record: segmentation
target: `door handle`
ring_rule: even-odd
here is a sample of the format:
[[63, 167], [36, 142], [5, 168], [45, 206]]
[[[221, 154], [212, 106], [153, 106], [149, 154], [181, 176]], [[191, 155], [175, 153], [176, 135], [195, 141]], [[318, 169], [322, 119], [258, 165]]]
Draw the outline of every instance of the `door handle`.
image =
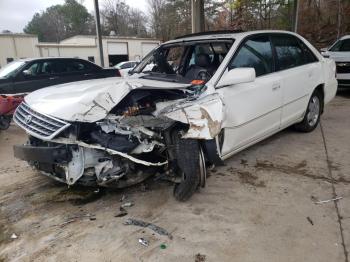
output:
[[58, 78], [59, 77], [50, 77], [49, 80], [54, 80]]
[[272, 88], [272, 91], [276, 91], [276, 90], [280, 89], [280, 84], [274, 84]]

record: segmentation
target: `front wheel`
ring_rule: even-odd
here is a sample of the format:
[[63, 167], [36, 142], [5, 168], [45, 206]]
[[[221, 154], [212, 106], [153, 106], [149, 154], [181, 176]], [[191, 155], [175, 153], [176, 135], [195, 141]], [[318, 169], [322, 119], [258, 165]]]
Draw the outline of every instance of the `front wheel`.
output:
[[321, 94], [319, 90], [315, 90], [310, 99], [308, 105], [305, 115], [302, 121], [302, 122], [295, 124], [295, 129], [302, 132], [310, 132], [314, 130], [317, 126], [320, 120], [321, 113], [322, 111], [323, 99]]
[[174, 196], [176, 200], [181, 201], [185, 201], [189, 199], [195, 192], [199, 186], [204, 187], [206, 179], [206, 172], [205, 157], [201, 148], [198, 140], [192, 139], [181, 139], [177, 133], [173, 137], [173, 142], [174, 144], [177, 163], [181, 177], [180, 183], [176, 184], [174, 188]]

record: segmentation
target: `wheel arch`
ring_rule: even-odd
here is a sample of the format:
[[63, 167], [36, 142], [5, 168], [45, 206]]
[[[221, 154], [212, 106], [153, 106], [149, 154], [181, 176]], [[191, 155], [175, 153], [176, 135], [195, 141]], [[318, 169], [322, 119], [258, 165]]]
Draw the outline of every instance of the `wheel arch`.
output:
[[320, 92], [320, 93], [322, 97], [321, 110], [321, 114], [323, 113], [324, 109], [324, 104], [325, 92], [324, 87], [325, 89], [325, 85], [322, 83], [315, 87], [312, 93], [316, 92], [316, 91]]

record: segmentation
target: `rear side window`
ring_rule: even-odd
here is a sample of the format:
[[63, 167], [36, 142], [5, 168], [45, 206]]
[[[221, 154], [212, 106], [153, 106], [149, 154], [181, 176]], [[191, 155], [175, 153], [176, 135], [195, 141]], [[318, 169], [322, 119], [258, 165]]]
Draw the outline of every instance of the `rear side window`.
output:
[[277, 59], [277, 63], [280, 70], [284, 70], [292, 68], [306, 64], [318, 61], [314, 54], [312, 52], [307, 46], [294, 36], [288, 35], [283, 35], [279, 36], [272, 36], [272, 40], [276, 51]]
[[254, 68], [256, 72], [256, 76], [261, 76], [273, 72], [273, 58], [271, 44], [268, 36], [257, 36], [247, 40], [240, 48], [229, 64], [228, 69], [229, 70], [236, 68], [249, 67]]
[[85, 71], [87, 70], [86, 66], [82, 62], [78, 61], [71, 60], [66, 62], [66, 68], [67, 66], [66, 71], [69, 72], [78, 72]]
[[349, 52], [350, 50], [350, 39], [345, 39], [347, 40], [343, 40], [342, 43], [340, 50], [341, 51], [345, 52]]
[[350, 50], [350, 39], [346, 39], [344, 40], [340, 40], [330, 48], [330, 51], [337, 52], [349, 52]]
[[126, 69], [131, 67], [131, 63], [130, 62], [123, 64], [121, 67], [121, 69]]

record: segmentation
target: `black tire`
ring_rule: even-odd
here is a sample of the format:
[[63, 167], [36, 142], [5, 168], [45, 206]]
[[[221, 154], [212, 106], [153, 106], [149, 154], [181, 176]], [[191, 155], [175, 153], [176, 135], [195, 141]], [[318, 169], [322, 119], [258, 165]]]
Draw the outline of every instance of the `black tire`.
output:
[[0, 116], [0, 130], [5, 130], [9, 128], [11, 121], [11, 117], [7, 116]]
[[173, 140], [177, 162], [178, 167], [183, 174], [182, 179], [180, 183], [175, 185], [174, 190], [174, 196], [176, 200], [181, 201], [185, 201], [189, 199], [195, 192], [198, 187], [200, 180], [200, 171], [199, 158], [200, 146], [198, 140], [190, 139], [181, 139], [178, 133], [173, 135]]
[[[304, 132], [310, 132], [314, 130], [317, 126], [319, 123], [321, 115], [323, 108], [323, 98], [322, 94], [319, 90], [315, 90], [313, 94], [311, 95], [307, 108], [305, 115], [303, 119], [300, 123], [295, 124], [294, 127], [297, 131]], [[316, 116], [315, 116], [311, 118], [310, 115], [312, 116], [313, 113], [311, 107], [313, 106], [310, 104], [315, 103], [316, 99], [318, 102], [318, 108], [314, 110], [317, 114], [317, 119], [315, 118]]]

